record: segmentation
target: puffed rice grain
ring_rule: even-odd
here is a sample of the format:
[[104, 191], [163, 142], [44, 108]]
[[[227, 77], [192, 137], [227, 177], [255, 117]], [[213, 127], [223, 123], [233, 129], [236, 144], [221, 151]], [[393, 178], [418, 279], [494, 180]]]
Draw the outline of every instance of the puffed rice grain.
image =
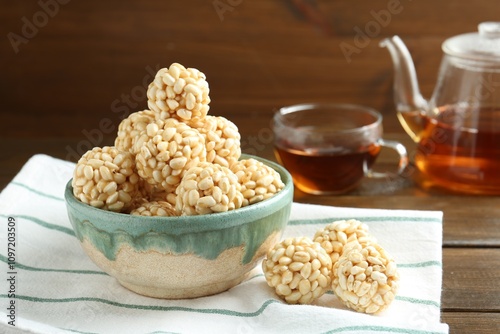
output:
[[288, 304], [309, 304], [321, 296], [330, 289], [332, 263], [330, 258], [326, 252], [319, 244], [306, 237], [298, 237], [294, 238], [289, 238], [275, 245], [272, 249], [268, 251], [267, 256], [262, 263], [262, 268], [267, 282], [269, 286], [275, 289], [277, 295], [284, 299]]

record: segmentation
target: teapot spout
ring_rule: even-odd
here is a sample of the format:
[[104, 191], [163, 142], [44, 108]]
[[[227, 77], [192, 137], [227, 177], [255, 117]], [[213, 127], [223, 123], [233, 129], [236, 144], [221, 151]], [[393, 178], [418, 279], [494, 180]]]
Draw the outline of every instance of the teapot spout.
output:
[[379, 45], [387, 48], [392, 58], [394, 69], [394, 94], [396, 106], [398, 111], [403, 112], [419, 110], [425, 110], [427, 107], [427, 102], [421, 94], [419, 89], [415, 67], [409, 51], [399, 36], [394, 36], [383, 40], [382, 40]]
[[383, 40], [382, 40], [379, 45], [388, 49], [393, 61], [394, 71], [394, 81], [393, 85], [396, 108], [398, 112], [398, 116], [403, 126], [408, 133], [415, 141], [419, 141], [419, 134], [422, 130], [422, 126], [423, 122], [422, 117], [428, 107], [428, 103], [421, 94], [419, 89], [415, 67], [409, 51], [401, 39], [397, 35]]

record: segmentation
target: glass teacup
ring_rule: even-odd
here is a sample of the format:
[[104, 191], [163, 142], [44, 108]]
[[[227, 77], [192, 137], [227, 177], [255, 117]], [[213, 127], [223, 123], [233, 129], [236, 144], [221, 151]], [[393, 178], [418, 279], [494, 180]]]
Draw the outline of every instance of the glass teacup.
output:
[[387, 147], [395, 150], [399, 156], [398, 169], [397, 173], [401, 174], [409, 162], [405, 147], [399, 142], [382, 139], [382, 115], [371, 108], [348, 104], [324, 104], [312, 103], [295, 105], [284, 107], [275, 113], [273, 127], [275, 138], [275, 150], [277, 158], [282, 165], [290, 171], [297, 188], [307, 193], [332, 195], [344, 193], [356, 187], [364, 176], [371, 177], [387, 177], [388, 174], [375, 172], [371, 169], [377, 158], [382, 147]]

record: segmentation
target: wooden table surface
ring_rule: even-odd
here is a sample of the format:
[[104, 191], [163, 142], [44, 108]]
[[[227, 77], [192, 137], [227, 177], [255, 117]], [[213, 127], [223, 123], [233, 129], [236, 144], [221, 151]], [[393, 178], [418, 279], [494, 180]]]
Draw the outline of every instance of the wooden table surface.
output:
[[[33, 154], [42, 153], [73, 161], [89, 147], [112, 145], [117, 123], [129, 113], [146, 108], [144, 90], [158, 68], [167, 66], [176, 61], [206, 72], [210, 84], [212, 101], [210, 113], [227, 117], [237, 124], [242, 135], [242, 151], [273, 159], [270, 119], [273, 111], [280, 106], [308, 101], [330, 101], [362, 104], [376, 108], [384, 114], [385, 137], [403, 142], [411, 154], [416, 148], [398, 124], [392, 101], [392, 66], [387, 51], [379, 48], [377, 43], [384, 38], [398, 33], [408, 45], [416, 63], [422, 91], [427, 97], [432, 93], [442, 53], [439, 46], [447, 37], [476, 30], [478, 22], [498, 19], [500, 2], [488, 0], [405, 1], [387, 0], [360, 1], [292, 0], [140, 1], [59, 1], [43, 21], [43, 9], [38, 2], [0, 0], [0, 33], [5, 36], [0, 43], [0, 188], [5, 186]], [[450, 324], [450, 333], [500, 333], [500, 196], [463, 196], [420, 187], [418, 172], [408, 177], [364, 181], [356, 190], [341, 196], [312, 196], [296, 191], [295, 201], [348, 207], [439, 210], [444, 211], [442, 321]], [[377, 161], [380, 168], [389, 168], [394, 157], [384, 153]], [[371, 25], [375, 30], [363, 44], [357, 32]], [[348, 57], [341, 47], [348, 44], [358, 49]], [[395, 4], [400, 5], [384, 19], [379, 17]], [[31, 33], [26, 22], [36, 24]]]
[[[442, 286], [441, 319], [450, 325], [450, 333], [499, 333], [500, 327], [500, 197], [461, 196], [448, 194], [434, 190], [422, 190], [416, 185], [414, 180], [400, 177], [389, 180], [363, 180], [358, 189], [341, 196], [314, 196], [305, 194], [296, 189], [294, 200], [298, 202], [348, 207], [396, 209], [437, 210], [444, 211], [443, 259], [443, 281]], [[0, 143], [1, 159], [0, 189], [13, 177], [22, 165], [32, 154], [43, 153], [62, 158], [67, 154], [64, 148], [68, 145], [75, 145], [75, 141], [64, 139], [43, 140], [27, 139], [13, 143], [7, 140]], [[274, 159], [271, 145], [267, 145], [257, 153], [264, 158]], [[406, 135], [400, 134], [387, 134], [386, 138], [399, 139], [411, 148], [411, 143], [406, 140]], [[390, 156], [386, 161], [382, 155], [378, 162], [379, 167], [390, 169]], [[239, 122], [235, 118], [240, 129], [247, 129], [246, 122]]]

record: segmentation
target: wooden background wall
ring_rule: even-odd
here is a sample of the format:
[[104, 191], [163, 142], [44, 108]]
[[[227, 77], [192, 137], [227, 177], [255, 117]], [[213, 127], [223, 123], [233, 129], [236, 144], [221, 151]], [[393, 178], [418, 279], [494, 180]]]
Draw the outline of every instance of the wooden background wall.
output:
[[[177, 62], [200, 69], [207, 75], [211, 90], [211, 114], [229, 117], [236, 122], [253, 122], [244, 135], [268, 126], [266, 119], [254, 120], [260, 114], [271, 115], [276, 108], [286, 104], [313, 101], [347, 102], [367, 105], [383, 111], [386, 132], [400, 131], [392, 103], [392, 65], [387, 51], [378, 47], [381, 38], [399, 34], [407, 44], [415, 60], [423, 93], [429, 96], [433, 89], [442, 52], [439, 46], [447, 37], [476, 30], [479, 22], [499, 19], [500, 2], [489, 0], [354, 0], [350, 1], [304, 0], [198, 0], [169, 1], [147, 0], [142, 1], [120, 0], [58, 0], [20, 1], [0, 0], [1, 7], [0, 16], [0, 140], [36, 137], [43, 141], [52, 138], [67, 138], [76, 142], [97, 128], [102, 130], [104, 144], [109, 142], [120, 119], [126, 114], [146, 108], [145, 88], [158, 68]], [[363, 45], [356, 39], [357, 31], [372, 28], [371, 36]], [[358, 48], [348, 62], [340, 47], [342, 43]], [[376, 16], [390, 13], [379, 24]], [[102, 119], [110, 120], [111, 125], [100, 125]]]

